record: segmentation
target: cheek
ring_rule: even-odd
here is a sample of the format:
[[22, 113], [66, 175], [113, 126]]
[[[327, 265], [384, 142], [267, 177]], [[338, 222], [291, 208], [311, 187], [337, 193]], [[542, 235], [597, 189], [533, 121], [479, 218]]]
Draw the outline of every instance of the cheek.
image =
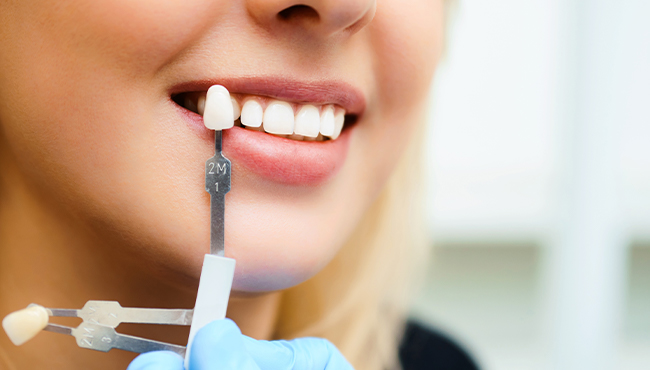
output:
[[[205, 14], [196, 15], [201, 6], [188, 6], [188, 1], [90, 1], [49, 2], [41, 7], [25, 3], [16, 5], [5, 23], [0, 25], [0, 116], [3, 134], [22, 171], [46, 199], [91, 223], [103, 235], [121, 239], [115, 245], [128, 247], [126, 239], [133, 244], [150, 245], [163, 252], [159, 238], [180, 245], [198, 245], [197, 250], [208, 243], [182, 242], [178, 231], [161, 223], [174, 224], [174, 220], [150, 216], [169, 213], [193, 215], [187, 208], [202, 206], [206, 197], [201, 185], [202, 162], [210, 155], [192, 149], [197, 147], [175, 123], [160, 118], [174, 115], [158, 106], [166, 93], [150, 75], [195, 37], [191, 33], [200, 32]], [[208, 222], [185, 223], [185, 233], [191, 233]], [[185, 163], [168, 157], [179, 151], [188, 153]], [[179, 186], [192, 191], [168, 194]], [[193, 1], [211, 11], [208, 1]], [[187, 163], [200, 165], [194, 173]], [[167, 143], [174, 143], [172, 150], [163, 146]], [[140, 230], [154, 230], [148, 236]]]
[[59, 45], [58, 49], [67, 49], [77, 57], [89, 60], [94, 67], [118, 68], [122, 71], [137, 77], [143, 74], [148, 77], [189, 47], [210, 26], [219, 22], [220, 15], [226, 14], [227, 1], [194, 0], [179, 1], [175, 0], [125, 0], [109, 1], [75, 0], [65, 2], [58, 11], [48, 12], [47, 18], [51, 24], [55, 22], [61, 27], [53, 26]]
[[[36, 180], [65, 192], [69, 205], [89, 198], [90, 205], [77, 205], [102, 220], [106, 218], [141, 237], [144, 229], [157, 231], [145, 245], [170, 245], [177, 262], [192, 245], [193, 260], [199, 261], [208, 242], [206, 196], [202, 188], [202, 162], [212, 153], [201, 153], [196, 142], [182, 139], [186, 133], [180, 132], [173, 138], [175, 124], [152, 116], [161, 98], [160, 89], [153, 85], [151, 75], [184, 50], [191, 50], [191, 44], [211, 25], [223, 23], [217, 20], [227, 2], [207, 0], [181, 1], [90, 0], [61, 2], [54, 7], [25, 6], [24, 15], [13, 18], [16, 36], [4, 45], [0, 57], [0, 68], [13, 73], [1, 73], [0, 103], [13, 109], [0, 111], [13, 117], [0, 117], [13, 148]], [[416, 2], [406, 7], [397, 0], [381, 2], [375, 19], [369, 29], [372, 48], [368, 54], [374, 55], [375, 102], [358, 128], [346, 166], [333, 184], [320, 194], [309, 194], [302, 203], [296, 198], [277, 198], [262, 193], [251, 182], [250, 189], [238, 185], [229, 199], [227, 245], [235, 244], [238, 263], [235, 290], [272, 290], [295, 285], [317, 272], [337, 252], [384, 184], [401, 152], [419, 115], [418, 108], [428, 90], [430, 77], [439, 54], [442, 24], [436, 1]], [[178, 153], [185, 153], [182, 158], [162, 158], [160, 153]], [[4, 52], [14, 53], [11, 65], [1, 56]], [[157, 143], [154, 149], [146, 143]], [[149, 179], [157, 179], [155, 187]]]
[[378, 78], [379, 90], [385, 107], [391, 110], [408, 109], [411, 105], [416, 104], [428, 90], [435, 66], [440, 56], [442, 49], [443, 23], [443, 9], [442, 0], [418, 0], [409, 2], [409, 6], [404, 6], [403, 2], [398, 0], [382, 1], [378, 6], [377, 13], [369, 28], [372, 35], [372, 43], [376, 53], [375, 67]]
[[[295, 197], [291, 200], [270, 196], [258, 196], [259, 192], [246, 187], [239, 187], [238, 191], [229, 195], [226, 219], [226, 232], [227, 255], [237, 260], [237, 267], [233, 287], [234, 291], [269, 291], [283, 289], [296, 285], [308, 279], [321, 269], [335, 254], [341, 242], [325, 225], [337, 226], [337, 220], [330, 216], [335, 214], [333, 207], [324, 207], [312, 199]], [[254, 202], [243, 201], [243, 197], [251, 199], [250, 195], [256, 198]]]
[[[369, 177], [360, 177], [366, 165], [362, 156], [352, 152], [338, 175], [325, 185], [314, 188], [289, 189], [251, 179], [233, 179], [233, 188], [228, 195], [226, 213], [226, 249], [227, 256], [237, 259], [237, 266], [233, 289], [240, 291], [268, 291], [288, 288], [306, 280], [322, 269], [335, 255], [350, 236], [374, 197], [368, 188]], [[358, 145], [353, 141], [351, 150]]]
[[160, 90], [151, 76], [195, 40], [221, 14], [224, 1], [196, 0], [179, 1], [173, 0], [69, 0], [63, 1], [19, 2], [13, 5], [0, 4], [0, 11], [5, 12], [0, 29], [3, 41], [0, 49], [0, 120], [10, 145], [25, 169], [38, 183], [56, 185], [63, 189], [74, 183], [74, 189], [68, 189], [68, 199], [80, 198], [78, 192], [85, 188], [111, 190], [111, 184], [119, 189], [119, 175], [108, 179], [109, 174], [123, 174], [122, 179], [139, 172], [128, 167], [133, 160], [151, 161], [146, 143], [162, 143], [160, 131], [174, 126], [152, 117], [152, 106], [160, 101]]
[[42, 78], [55, 78], [62, 73], [74, 74], [80, 71], [111, 71], [136, 79], [149, 79], [162, 68], [197, 41], [207, 28], [219, 23], [230, 5], [228, 1], [194, 0], [163, 0], [159, 1], [149, 0], [37, 0], [29, 2], [0, 3], [0, 12], [5, 14], [0, 19], [0, 33], [2, 40], [0, 59], [3, 74], [9, 71], [22, 72], [29, 71], [30, 75]]
[[378, 3], [377, 14], [369, 27], [375, 58], [374, 62], [379, 104], [375, 110], [380, 118], [376, 120], [382, 122], [381, 127], [371, 127], [373, 133], [368, 132], [373, 150], [369, 151], [372, 155], [367, 156], [368, 163], [373, 163], [378, 176], [377, 181], [385, 181], [409, 140], [416, 126], [421, 122], [423, 109], [429, 93], [432, 76], [442, 51], [444, 21], [443, 0], [420, 0], [409, 2], [409, 6], [398, 0], [389, 0]]
[[7, 131], [13, 131], [16, 141], [25, 152], [33, 151], [42, 155], [47, 151], [56, 158], [76, 146], [76, 159], [91, 158], [95, 153], [114, 154], [123, 142], [124, 132], [131, 133], [138, 130], [133, 126], [147, 121], [146, 110], [151, 101], [162, 98], [147, 93], [155, 90], [152, 76], [170, 60], [196, 40], [223, 10], [225, 1], [195, 0], [178, 1], [174, 0], [68, 0], [62, 1], [19, 2], [13, 5], [0, 3], [0, 11], [7, 14], [0, 22], [0, 34], [3, 41], [0, 47], [0, 100], [3, 106], [1, 120]]

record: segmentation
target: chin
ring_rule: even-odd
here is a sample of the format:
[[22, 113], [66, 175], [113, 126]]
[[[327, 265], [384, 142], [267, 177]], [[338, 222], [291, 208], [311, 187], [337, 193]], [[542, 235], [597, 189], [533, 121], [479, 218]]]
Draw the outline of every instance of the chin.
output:
[[280, 203], [269, 200], [244, 205], [237, 202], [239, 198], [233, 197], [231, 212], [227, 211], [226, 256], [233, 258], [237, 261], [233, 286], [233, 290], [241, 292], [266, 292], [286, 289], [304, 282], [320, 271], [338, 252], [343, 242], [339, 237], [340, 233], [331, 233], [329, 227], [322, 227], [332, 223], [327, 213], [318, 213], [318, 208], [305, 210], [300, 201], [287, 201]]

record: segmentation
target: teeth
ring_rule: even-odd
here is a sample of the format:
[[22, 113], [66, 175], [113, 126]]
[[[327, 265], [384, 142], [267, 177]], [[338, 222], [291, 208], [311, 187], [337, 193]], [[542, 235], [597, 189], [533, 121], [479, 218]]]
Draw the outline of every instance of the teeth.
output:
[[245, 128], [246, 129], [254, 131], [263, 132], [264, 132], [264, 130], [261, 126], [255, 127], [248, 126], [244, 126]]
[[209, 129], [216, 130], [220, 130], [232, 128], [234, 125], [234, 110], [230, 95], [227, 89], [220, 85], [214, 85], [209, 88], [207, 92], [204, 112], [203, 116], [205, 126]]
[[304, 137], [303, 140], [304, 141], [324, 141], [324, 136], [320, 134], [315, 138], [308, 137]]
[[334, 123], [335, 123], [334, 127], [334, 131], [331, 137], [334, 140], [338, 138], [342, 130], [344, 122], [344, 111], [339, 111], [335, 114], [334, 119]]
[[313, 138], [317, 137], [319, 133], [320, 123], [320, 117], [318, 108], [312, 105], [304, 105], [300, 110], [296, 116], [295, 120], [295, 124], [294, 133], [300, 135]]
[[324, 107], [321, 113], [320, 122], [320, 133], [324, 136], [331, 136], [334, 134], [335, 126], [334, 108], [330, 105]]
[[[184, 99], [184, 107], [192, 111], [198, 111], [198, 107], [190, 97], [186, 95]], [[203, 104], [205, 101], [206, 100], [203, 100]]]
[[293, 134], [294, 126], [294, 119], [293, 108], [287, 102], [277, 101], [271, 101], [264, 112], [263, 121], [263, 128], [268, 133], [284, 135], [288, 135]]
[[252, 99], [245, 102], [241, 112], [241, 123], [246, 126], [253, 127], [260, 127], [262, 123], [263, 117], [264, 112], [261, 105], [255, 100]]
[[3, 319], [2, 324], [4, 330], [11, 341], [18, 346], [23, 344], [31, 339], [35, 336], [48, 324], [49, 318], [47, 311], [42, 306], [34, 305], [22, 310], [14, 312], [8, 315]]
[[[204, 115], [205, 107], [206, 97], [202, 95], [198, 98], [197, 107], [197, 113], [202, 116]], [[186, 104], [186, 108], [187, 108], [191, 110], [191, 105], [189, 108]]]
[[240, 118], [240, 114], [241, 112], [239, 104], [234, 98], [231, 98], [231, 100], [233, 111], [233, 119], [235, 120], [239, 118]]
[[[179, 103], [189, 110], [197, 113], [203, 116], [205, 127], [214, 130], [221, 130], [231, 128], [235, 125], [257, 131], [266, 132], [277, 136], [299, 141], [321, 141], [329, 139], [336, 140], [340, 135], [344, 125], [346, 112], [338, 106], [331, 104], [320, 106], [309, 104], [292, 103], [261, 97], [242, 97], [239, 93], [232, 97], [227, 89], [220, 85], [212, 85], [205, 94], [194, 92], [186, 95]], [[296, 112], [294, 117], [294, 108], [297, 104]], [[243, 106], [238, 103], [243, 101]]]

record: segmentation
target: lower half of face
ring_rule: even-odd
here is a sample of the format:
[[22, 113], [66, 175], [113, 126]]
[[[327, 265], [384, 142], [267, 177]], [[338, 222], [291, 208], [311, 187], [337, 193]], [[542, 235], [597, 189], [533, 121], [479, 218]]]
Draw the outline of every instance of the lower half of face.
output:
[[[211, 84], [222, 84], [230, 90], [242, 114], [237, 127], [224, 131], [224, 154], [232, 161], [232, 187], [226, 198], [225, 229], [226, 255], [238, 260], [234, 290], [249, 292], [276, 290], [296, 285], [314, 275], [338, 252], [383, 187], [418, 122], [441, 44], [442, 4], [436, 1], [416, 1], [406, 9], [398, 0], [377, 3], [352, 0], [360, 19], [372, 12], [374, 19], [351, 30], [338, 29], [325, 10], [314, 9], [324, 27], [314, 27], [303, 13], [281, 13], [292, 6], [291, 1], [268, 9], [266, 14], [244, 11], [253, 1], [197, 1], [197, 8], [171, 1], [157, 3], [158, 13], [151, 14], [148, 1], [104, 3], [78, 0], [63, 7], [45, 3], [35, 16], [19, 5], [8, 8], [14, 19], [0, 27], [13, 41], [0, 47], [0, 120], [4, 138], [22, 173], [62, 210], [75, 215], [116, 253], [129, 259], [147, 258], [173, 272], [198, 279], [202, 257], [210, 248], [210, 197], [205, 188], [205, 161], [214, 154], [214, 134], [203, 126], [199, 110], [203, 95]], [[275, 135], [273, 109], [290, 109], [295, 129], [303, 109], [312, 110], [311, 124], [320, 124], [320, 129]], [[347, 115], [340, 136], [322, 134], [327, 109]]]

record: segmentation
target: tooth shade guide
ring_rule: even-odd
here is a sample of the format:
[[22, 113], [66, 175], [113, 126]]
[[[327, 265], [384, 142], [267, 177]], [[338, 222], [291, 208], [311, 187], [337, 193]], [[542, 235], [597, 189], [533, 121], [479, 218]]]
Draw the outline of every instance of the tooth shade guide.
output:
[[5, 317], [2, 322], [2, 326], [10, 340], [17, 346], [21, 345], [30, 340], [46, 327], [49, 321], [49, 316], [47, 311], [44, 307], [37, 305], [30, 305], [30, 306], [22, 310], [17, 311], [10, 314]]
[[222, 130], [232, 128], [234, 125], [234, 111], [232, 101], [229, 93], [227, 89], [220, 85], [213, 85], [208, 90], [206, 94], [206, 100], [203, 118], [205, 126], [209, 129], [216, 130]]

